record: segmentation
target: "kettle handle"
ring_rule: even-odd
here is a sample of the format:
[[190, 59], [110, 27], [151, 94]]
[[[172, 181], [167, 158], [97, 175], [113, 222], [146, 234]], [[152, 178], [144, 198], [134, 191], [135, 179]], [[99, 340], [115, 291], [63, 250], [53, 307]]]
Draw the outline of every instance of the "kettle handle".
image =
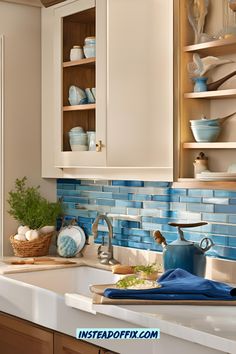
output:
[[[207, 237], [206, 237], [202, 239], [201, 240], [199, 246], [202, 250], [204, 252], [208, 251], [214, 244], [214, 242], [212, 241], [213, 240]], [[205, 247], [201, 247], [204, 245], [205, 242]]]

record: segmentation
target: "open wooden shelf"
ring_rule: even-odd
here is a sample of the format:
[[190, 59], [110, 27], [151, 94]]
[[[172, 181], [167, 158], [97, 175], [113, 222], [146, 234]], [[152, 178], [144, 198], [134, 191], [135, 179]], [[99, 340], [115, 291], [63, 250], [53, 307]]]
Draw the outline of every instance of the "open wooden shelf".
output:
[[173, 188], [190, 188], [195, 189], [193, 188], [202, 189], [216, 189], [231, 190], [235, 190], [236, 188], [236, 181], [200, 181], [193, 178], [179, 178], [178, 181], [173, 183]]
[[94, 57], [92, 58], [86, 58], [76, 61], [68, 61], [63, 63], [63, 68], [76, 66], [83, 65], [92, 65], [90, 64], [94, 65], [96, 62], [96, 58]]
[[93, 104], [85, 104], [69, 106], [64, 106], [63, 109], [64, 112], [69, 111], [79, 111], [90, 110], [94, 110], [96, 109], [96, 105], [95, 103]]
[[200, 99], [198, 98], [212, 99], [217, 98], [215, 99], [226, 98], [236, 98], [236, 89], [228, 89], [224, 90], [210, 91], [198, 92], [185, 93], [183, 98], [192, 99]]
[[186, 149], [236, 149], [236, 142], [204, 142], [200, 143], [196, 142], [185, 142], [187, 143], [183, 143], [183, 148]]
[[232, 37], [234, 38], [225, 39], [221, 39], [208, 42], [185, 46], [184, 49], [185, 52], [199, 52], [203, 54], [219, 56], [217, 55], [223, 55], [236, 52], [236, 37]]

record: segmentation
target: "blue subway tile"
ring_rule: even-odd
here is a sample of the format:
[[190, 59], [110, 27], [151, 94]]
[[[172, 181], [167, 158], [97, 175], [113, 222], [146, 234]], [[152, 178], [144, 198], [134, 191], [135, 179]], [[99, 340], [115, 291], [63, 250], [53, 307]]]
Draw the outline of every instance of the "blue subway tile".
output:
[[130, 187], [143, 187], [144, 186], [144, 182], [142, 181], [127, 181], [126, 185]]
[[236, 215], [229, 215], [228, 218], [229, 223], [231, 223], [236, 224]]
[[232, 191], [219, 190], [215, 190], [214, 192], [214, 196], [217, 197], [236, 198], [236, 192]]
[[140, 211], [143, 209], [135, 208], [127, 208], [127, 215], [132, 216], [136, 216], [140, 215]]
[[58, 191], [60, 189], [67, 191], [65, 190], [75, 190], [76, 188], [76, 184], [72, 183], [74, 184], [70, 183], [72, 184], [64, 184], [58, 183], [57, 186]]
[[[224, 236], [212, 235], [208, 235], [209, 238], [211, 238], [215, 245], [220, 245], [227, 246], [229, 241], [229, 237]], [[235, 245], [236, 247], [236, 243], [235, 241]]]
[[115, 206], [115, 200], [111, 199], [97, 199], [97, 205], [113, 206]]
[[222, 234], [225, 235], [236, 236], [236, 226], [229, 225], [225, 224], [212, 224], [212, 233]]
[[112, 193], [112, 197], [115, 201], [115, 199], [122, 200], [129, 200], [129, 194], [127, 193]]
[[153, 241], [153, 237], [149, 236], [150, 237], [142, 237], [141, 242], [146, 243], [152, 243]]
[[229, 235], [228, 240], [228, 246], [231, 247], [236, 247], [236, 237], [230, 237]]
[[129, 195], [129, 199], [131, 200], [138, 201], [144, 201], [151, 200], [152, 198], [152, 196], [148, 194], [139, 194], [133, 193], [135, 194], [131, 193], [133, 194], [130, 193]]
[[170, 190], [170, 194], [176, 194], [180, 196], [186, 196], [187, 194], [187, 189], [173, 188], [171, 189]]
[[148, 237], [150, 236], [150, 232], [148, 230], [138, 229], [133, 228], [133, 229], [128, 228], [124, 227], [122, 231], [123, 234], [126, 235], [132, 235], [144, 237]]
[[161, 182], [149, 181], [145, 181], [144, 183], [144, 187], [158, 187], [156, 188], [163, 187], [170, 187], [171, 183], [169, 182]]
[[169, 222], [169, 218], [165, 218], [151, 217], [142, 217], [142, 222], [152, 223], [161, 224], [167, 224]]
[[190, 203], [188, 204], [187, 205], [187, 209], [188, 211], [197, 212], [213, 212], [214, 210], [214, 205], [212, 204], [206, 204], [194, 203]]
[[180, 196], [180, 202], [189, 203], [201, 203], [202, 199], [201, 197], [194, 197]]
[[160, 202], [150, 201], [146, 201], [148, 202], [143, 202], [143, 208], [145, 209], [149, 208], [151, 209], [155, 208], [160, 209], [164, 209], [166, 210], [170, 208], [170, 203], [166, 202]]
[[215, 212], [218, 213], [229, 213], [231, 214], [236, 213], [236, 205], [215, 205]]
[[98, 185], [90, 185], [86, 186], [76, 185], [76, 190], [81, 191], [102, 191], [102, 186]]
[[141, 249], [145, 249], [147, 250], [151, 249], [151, 245], [153, 244], [149, 243], [142, 243], [130, 241], [128, 239], [128, 247]]
[[231, 204], [235, 205], [236, 203], [236, 198], [230, 198], [229, 200], [229, 204]]
[[112, 183], [113, 186], [125, 186], [127, 181], [123, 180], [113, 180]]
[[141, 208], [142, 206], [142, 202], [131, 201], [117, 200], [116, 199], [115, 204], [116, 206], [121, 207], [137, 208]]
[[153, 195], [152, 198], [153, 201], [165, 201], [163, 202], [177, 201], [175, 202], [179, 201], [179, 196], [175, 195]]
[[203, 203], [219, 204], [225, 204], [225, 205], [229, 204], [229, 199], [227, 198], [203, 198]]
[[171, 202], [171, 209], [175, 211], [177, 210], [178, 211], [186, 211], [187, 209], [187, 204], [185, 203]]
[[221, 214], [217, 213], [219, 214], [213, 213], [203, 213], [202, 216], [202, 221], [206, 221], [219, 222], [226, 222], [227, 220], [227, 214]]
[[113, 186], [103, 186], [103, 189], [101, 189], [105, 192], [119, 193], [120, 189], [119, 187]]
[[128, 221], [127, 224], [128, 222], [128, 227], [131, 228], [140, 228], [140, 222], [138, 221]]
[[156, 209], [140, 209], [140, 215], [143, 216], [152, 216], [159, 217], [163, 214], [160, 214], [165, 211], [164, 209], [164, 211]]
[[213, 192], [212, 190], [196, 189], [189, 189], [188, 192], [188, 196], [191, 197], [213, 197]]

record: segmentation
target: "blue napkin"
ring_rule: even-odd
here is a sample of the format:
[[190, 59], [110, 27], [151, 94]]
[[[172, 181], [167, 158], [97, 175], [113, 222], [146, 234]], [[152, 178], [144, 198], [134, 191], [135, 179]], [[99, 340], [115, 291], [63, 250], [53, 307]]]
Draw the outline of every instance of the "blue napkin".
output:
[[172, 269], [167, 271], [159, 278], [158, 283], [162, 286], [159, 288], [134, 290], [107, 288], [104, 293], [105, 297], [116, 299], [132, 299], [155, 300], [232, 300], [236, 300], [236, 289], [226, 284], [202, 278], [203, 277], [196, 276], [182, 269], [178, 268], [179, 269]]

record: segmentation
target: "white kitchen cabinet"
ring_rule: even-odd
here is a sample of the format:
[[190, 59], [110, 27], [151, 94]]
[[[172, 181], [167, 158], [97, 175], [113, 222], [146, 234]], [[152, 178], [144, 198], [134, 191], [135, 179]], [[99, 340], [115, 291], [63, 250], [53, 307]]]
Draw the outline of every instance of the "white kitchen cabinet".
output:
[[[98, 0], [87, 0], [73, 1], [69, 0], [64, 3], [42, 11], [42, 44], [43, 48], [42, 65], [42, 100], [43, 108], [42, 137], [42, 173], [44, 177], [105, 178], [173, 180], [173, 174], [173, 0]], [[83, 65], [69, 65], [68, 58], [69, 48], [74, 44], [81, 44], [82, 38], [92, 34], [92, 25], [85, 21], [96, 23], [96, 62]], [[96, 140], [102, 142], [101, 152], [72, 152], [68, 143], [68, 131], [76, 125], [83, 125], [86, 130], [96, 130]], [[76, 110], [67, 103], [68, 88], [71, 83], [83, 87], [88, 87], [88, 81], [96, 70], [96, 80], [90, 82], [96, 84], [96, 105], [84, 110], [77, 106]], [[76, 21], [85, 23], [85, 30], [79, 25], [79, 43], [75, 43]], [[65, 27], [69, 21], [73, 21], [72, 27], [65, 36]]]

